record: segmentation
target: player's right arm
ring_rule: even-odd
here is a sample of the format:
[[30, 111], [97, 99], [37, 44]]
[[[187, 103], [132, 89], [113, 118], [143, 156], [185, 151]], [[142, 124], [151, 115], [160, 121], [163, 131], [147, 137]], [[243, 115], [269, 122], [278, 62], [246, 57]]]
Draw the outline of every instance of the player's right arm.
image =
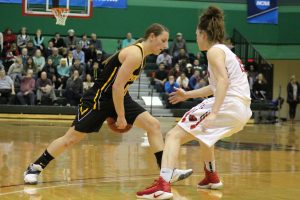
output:
[[210, 96], [214, 93], [209, 85], [208, 86], [202, 87], [202, 88], [190, 91], [184, 91], [184, 90], [180, 88], [176, 88], [176, 92], [171, 93], [169, 99], [170, 103], [174, 104], [178, 103], [182, 101], [184, 101], [191, 98], [202, 98]]
[[143, 58], [141, 52], [138, 47], [134, 46], [132, 46], [124, 49], [120, 52], [119, 57], [119, 58], [122, 63], [122, 64], [119, 70], [113, 85], [112, 90], [113, 101], [117, 115], [118, 116], [116, 124], [119, 129], [123, 129], [126, 127], [127, 123], [125, 117], [124, 98], [124, 94], [125, 90], [124, 88], [131, 76], [136, 67], [140, 65]]

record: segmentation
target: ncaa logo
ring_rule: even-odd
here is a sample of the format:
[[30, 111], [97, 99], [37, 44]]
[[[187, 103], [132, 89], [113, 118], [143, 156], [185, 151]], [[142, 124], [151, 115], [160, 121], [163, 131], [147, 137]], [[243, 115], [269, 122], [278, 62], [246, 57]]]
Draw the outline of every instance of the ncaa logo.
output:
[[270, 0], [255, 0], [255, 4], [258, 9], [263, 10], [264, 10], [270, 7]]

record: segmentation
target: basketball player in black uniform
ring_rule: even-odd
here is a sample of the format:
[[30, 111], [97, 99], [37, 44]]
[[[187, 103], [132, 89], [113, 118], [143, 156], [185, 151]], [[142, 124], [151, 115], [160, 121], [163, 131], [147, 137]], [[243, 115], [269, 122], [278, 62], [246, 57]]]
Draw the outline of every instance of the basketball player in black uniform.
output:
[[[38, 176], [41, 172], [48, 164], [52, 160], [58, 156], [68, 148], [82, 140], [87, 133], [98, 132], [106, 118], [111, 117], [117, 119], [115, 124], [118, 129], [124, 129], [129, 124], [134, 125], [147, 131], [150, 144], [154, 152], [157, 162], [160, 166], [162, 155], [163, 146], [164, 146], [162, 135], [160, 131], [160, 122], [152, 116], [142, 107], [139, 104], [132, 100], [128, 92], [129, 87], [138, 77], [144, 65], [145, 57], [150, 54], [158, 55], [163, 50], [168, 47], [169, 34], [167, 28], [159, 24], [152, 24], [146, 31], [144, 37], [135, 44], [125, 48], [110, 57], [104, 61], [104, 69], [99, 80], [95, 81], [94, 85], [83, 97], [79, 106], [77, 115], [72, 125], [65, 135], [55, 140], [49, 145], [45, 151], [34, 163], [30, 164], [24, 174], [24, 181], [28, 184], [37, 184], [38, 180]], [[175, 181], [182, 179], [185, 174], [191, 174], [191, 170], [178, 170], [178, 175]]]

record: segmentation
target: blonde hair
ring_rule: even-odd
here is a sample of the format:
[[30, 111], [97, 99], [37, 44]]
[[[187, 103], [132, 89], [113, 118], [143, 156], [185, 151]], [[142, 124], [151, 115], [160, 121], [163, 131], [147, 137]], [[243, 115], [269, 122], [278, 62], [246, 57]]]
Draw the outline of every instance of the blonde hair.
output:
[[144, 41], [148, 39], [151, 33], [152, 33], [156, 36], [160, 35], [163, 31], [169, 32], [168, 28], [161, 24], [157, 23], [154, 23], [148, 27], [145, 32], [143, 37], [135, 41], [137, 42], [133, 43], [136, 44]]

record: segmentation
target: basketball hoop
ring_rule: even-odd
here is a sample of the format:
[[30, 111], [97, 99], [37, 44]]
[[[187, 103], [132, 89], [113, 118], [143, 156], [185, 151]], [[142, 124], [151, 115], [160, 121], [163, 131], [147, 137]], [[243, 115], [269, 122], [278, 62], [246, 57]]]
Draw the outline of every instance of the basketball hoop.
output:
[[52, 12], [56, 19], [56, 24], [59, 25], [65, 26], [65, 23], [69, 13], [69, 9], [67, 8], [52, 8], [52, 10], [51, 8]]

